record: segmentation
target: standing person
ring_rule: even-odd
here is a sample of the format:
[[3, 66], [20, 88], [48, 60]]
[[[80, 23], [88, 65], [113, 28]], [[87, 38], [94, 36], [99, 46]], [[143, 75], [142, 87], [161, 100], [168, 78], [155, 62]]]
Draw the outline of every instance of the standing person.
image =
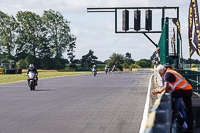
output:
[[160, 63], [160, 55], [159, 57], [160, 51], [160, 47], [157, 47], [156, 50], [156, 56], [155, 61], [158, 66]]
[[160, 47], [156, 47], [155, 56], [152, 62], [154, 65], [154, 78], [157, 89], [158, 88], [162, 87], [162, 79], [158, 71], [157, 72], [157, 67], [160, 63], [160, 56], [159, 58], [160, 51]]
[[184, 121], [187, 121], [187, 116], [185, 112], [184, 108], [182, 104], [182, 101], [181, 100], [183, 99], [179, 98], [175, 98], [175, 103], [176, 109], [180, 112], [182, 116]]
[[160, 63], [160, 55], [159, 57], [160, 51], [160, 47], [157, 47], [156, 50], [156, 55], [155, 59], [156, 67], [156, 73], [157, 81], [156, 82], [157, 88], [161, 88], [163, 85], [162, 84], [162, 80], [161, 76], [157, 70], [157, 67]]
[[[193, 117], [192, 104], [192, 100], [191, 98], [193, 93], [192, 90], [192, 86], [177, 72], [176, 71], [169, 68], [167, 70], [163, 65], [159, 65], [157, 68], [157, 70], [164, 79], [164, 85], [162, 88], [158, 89], [154, 89], [152, 90], [152, 94], [156, 95], [157, 94], [162, 92], [162, 91], [171, 89], [172, 93], [172, 98], [182, 98], [186, 108], [187, 120], [188, 129], [187, 132], [189, 133], [193, 133]], [[177, 114], [178, 112], [178, 111], [175, 105], [174, 100], [172, 103], [172, 108], [174, 112], [173, 114]]]
[[[27, 76], [29, 72], [32, 71], [36, 74], [36, 87], [38, 84], [38, 76], [37, 78], [38, 73], [36, 69], [33, 64], [30, 64], [26, 74]], [[27, 79], [28, 80], [28, 84], [29, 84], [29, 80]]]

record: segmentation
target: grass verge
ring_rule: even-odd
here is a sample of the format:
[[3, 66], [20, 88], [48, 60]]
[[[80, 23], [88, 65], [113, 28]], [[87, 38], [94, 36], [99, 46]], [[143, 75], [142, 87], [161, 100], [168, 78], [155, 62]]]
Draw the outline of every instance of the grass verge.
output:
[[[39, 72], [38, 76], [39, 80], [41, 78], [54, 77], [59, 76], [74, 75], [87, 74], [91, 74], [91, 72]], [[27, 78], [28, 77], [24, 75], [27, 73], [23, 72], [22, 74], [9, 74], [3, 75], [5, 74], [0, 75], [0, 83], [13, 82], [17, 81], [26, 80]]]

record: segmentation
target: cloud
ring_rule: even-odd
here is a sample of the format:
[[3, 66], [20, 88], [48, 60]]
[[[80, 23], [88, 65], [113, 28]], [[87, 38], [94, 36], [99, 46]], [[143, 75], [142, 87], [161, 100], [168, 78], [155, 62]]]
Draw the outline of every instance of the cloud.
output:
[[[31, 11], [36, 13], [42, 15], [44, 10], [52, 9], [60, 12], [70, 22], [71, 33], [77, 37], [76, 45], [76, 58], [81, 58], [83, 54], [87, 54], [90, 49], [94, 50], [95, 54], [99, 59], [103, 61], [109, 58], [110, 55], [114, 52], [125, 54], [126, 52], [130, 52], [135, 60], [142, 58], [149, 58], [154, 51], [155, 47], [143, 34], [115, 34], [114, 19], [114, 13], [87, 13], [87, 8], [91, 7], [153, 7], [174, 6], [179, 7], [181, 30], [182, 32], [184, 57], [188, 58], [189, 54], [187, 32], [188, 15], [189, 1], [177, 0], [176, 1], [172, 0], [121, 0], [1, 0], [0, 9], [5, 13], [15, 16], [18, 11]], [[153, 10], [153, 28], [161, 29], [160, 21], [161, 23], [161, 18], [159, 17], [161, 10]], [[148, 34], [152, 40], [156, 43], [158, 43], [161, 34]], [[175, 16], [176, 10], [166, 11], [166, 16], [169, 15]], [[118, 25], [121, 30], [121, 20]], [[144, 16], [142, 22], [144, 25]]]
[[16, 12], [20, 10], [24, 11], [27, 10], [33, 11], [37, 13], [38, 13], [44, 10], [52, 9], [57, 11], [61, 11], [63, 13], [80, 13], [85, 12], [88, 7], [114, 7], [125, 6], [129, 6], [134, 5], [132, 6], [137, 6], [141, 5], [142, 2], [144, 7], [145, 5], [146, 7], [147, 0], [142, 0], [138, 1], [128, 0], [125, 1], [117, 0], [77, 0], [2, 0], [1, 3], [1, 10], [11, 13]]

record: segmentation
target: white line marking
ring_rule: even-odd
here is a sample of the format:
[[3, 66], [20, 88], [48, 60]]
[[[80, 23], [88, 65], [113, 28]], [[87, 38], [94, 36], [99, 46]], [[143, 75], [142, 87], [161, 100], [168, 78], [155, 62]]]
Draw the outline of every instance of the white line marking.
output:
[[149, 82], [148, 90], [146, 100], [145, 106], [143, 114], [143, 118], [141, 124], [139, 133], [144, 133], [145, 128], [148, 116], [149, 106], [150, 92], [151, 84], [151, 80], [153, 75], [151, 75]]

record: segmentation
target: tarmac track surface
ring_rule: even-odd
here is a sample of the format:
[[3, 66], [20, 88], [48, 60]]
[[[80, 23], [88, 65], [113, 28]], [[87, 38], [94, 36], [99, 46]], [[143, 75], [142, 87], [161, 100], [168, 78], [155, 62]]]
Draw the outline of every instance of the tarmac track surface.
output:
[[10, 83], [0, 84], [0, 133], [138, 133], [142, 119], [149, 81], [149, 79], [152, 73], [115, 72], [106, 75], [105, 73], [98, 73], [96, 77], [93, 77], [92, 74], [71, 76], [67, 76], [51, 78], [39, 79], [39, 85], [36, 89], [36, 91], [30, 91], [27, 85], [27, 81], [25, 81]]

